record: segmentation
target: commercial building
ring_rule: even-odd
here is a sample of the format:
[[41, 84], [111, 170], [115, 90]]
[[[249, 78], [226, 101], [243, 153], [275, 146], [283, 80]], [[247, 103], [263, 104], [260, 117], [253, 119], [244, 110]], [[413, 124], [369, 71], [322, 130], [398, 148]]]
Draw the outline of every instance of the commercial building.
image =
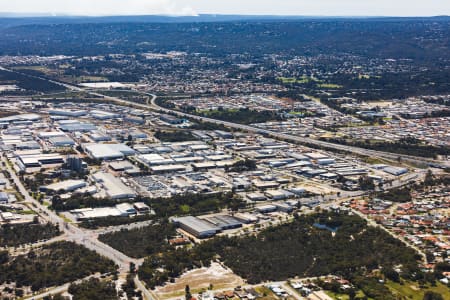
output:
[[74, 117], [79, 117], [83, 116], [87, 114], [87, 111], [83, 110], [78, 110], [60, 109], [52, 109], [47, 112], [51, 115], [61, 116]]
[[218, 227], [222, 230], [226, 230], [238, 228], [242, 227], [242, 222], [235, 218], [231, 216], [227, 215], [218, 215], [206, 218], [205, 219], [206, 221]]
[[0, 192], [0, 204], [7, 204], [9, 201], [9, 196], [8, 194], [4, 192]]
[[388, 166], [383, 169], [383, 171], [389, 174], [396, 176], [399, 176], [408, 173], [408, 169], [407, 168], [397, 167]]
[[83, 146], [86, 152], [92, 157], [96, 159], [105, 160], [110, 160], [124, 158], [125, 156], [134, 155], [135, 151], [126, 145], [124, 144], [84, 144]]
[[121, 213], [129, 215], [133, 215], [137, 214], [137, 212], [133, 205], [132, 205], [128, 203], [119, 203], [121, 204], [117, 204], [116, 207]]
[[26, 171], [27, 169], [38, 168], [37, 169], [50, 167], [64, 163], [64, 159], [61, 155], [56, 153], [52, 154], [44, 154], [39, 150], [31, 150], [27, 151], [17, 151], [15, 152], [17, 159], [16, 163], [21, 170]]
[[40, 187], [41, 192], [49, 192], [47, 191], [57, 192], [61, 191], [68, 192], [74, 191], [81, 188], [86, 187], [86, 182], [83, 180], [64, 180], [66, 181], [62, 181], [45, 186]]
[[165, 122], [173, 125], [180, 124], [181, 124], [185, 121], [184, 120], [170, 115], [164, 114], [160, 116], [160, 119]]
[[112, 199], [118, 199], [131, 198], [135, 197], [135, 192], [130, 188], [123, 183], [120, 179], [115, 177], [109, 173], [99, 172], [92, 175], [92, 177], [105, 191], [107, 196]]
[[58, 137], [53, 137], [49, 138], [49, 141], [53, 146], [58, 147], [63, 147], [74, 146], [75, 144], [75, 142], [70, 138], [66, 136], [56, 136]]
[[133, 204], [133, 206], [136, 210], [137, 212], [142, 213], [149, 213], [151, 210], [149, 206], [142, 202], [137, 202]]
[[182, 217], [174, 219], [173, 222], [182, 229], [198, 238], [207, 238], [213, 236], [221, 230], [220, 228], [204, 220], [202, 220], [196, 217], [190, 216], [185, 216], [187, 217]]

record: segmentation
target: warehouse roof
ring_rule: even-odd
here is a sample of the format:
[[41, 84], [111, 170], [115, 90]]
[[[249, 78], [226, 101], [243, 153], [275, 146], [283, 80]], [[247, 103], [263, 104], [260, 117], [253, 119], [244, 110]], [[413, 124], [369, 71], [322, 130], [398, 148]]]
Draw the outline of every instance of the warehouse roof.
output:
[[211, 231], [216, 231], [216, 232], [221, 230], [219, 227], [215, 226], [208, 222], [192, 216], [188, 216], [184, 217], [181, 217], [176, 219], [176, 223], [177, 222], [191, 228], [192, 229], [197, 232], [202, 233], [200, 232]]
[[88, 153], [95, 158], [99, 159], [103, 159], [120, 158], [128, 155], [132, 155], [136, 152], [125, 144], [85, 144], [85, 148]]

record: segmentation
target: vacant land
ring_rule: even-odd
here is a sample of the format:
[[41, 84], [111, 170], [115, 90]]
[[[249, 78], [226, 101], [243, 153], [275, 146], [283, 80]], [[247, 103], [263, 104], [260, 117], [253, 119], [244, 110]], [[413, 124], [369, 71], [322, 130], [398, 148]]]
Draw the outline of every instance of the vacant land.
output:
[[196, 293], [202, 289], [207, 289], [211, 285], [216, 289], [222, 289], [233, 288], [244, 283], [243, 279], [236, 275], [230, 270], [225, 268], [217, 263], [212, 263], [210, 267], [197, 269], [189, 271], [184, 274], [173, 283], [170, 283], [162, 287], [159, 287], [155, 290], [159, 297], [165, 299], [184, 295], [186, 285], [190, 286], [192, 292]]
[[392, 281], [387, 281], [386, 286], [390, 289], [393, 294], [398, 296], [405, 297], [408, 299], [417, 300], [421, 300], [424, 298], [424, 294], [428, 291], [431, 291], [442, 295], [443, 299], [450, 299], [450, 289], [446, 286], [438, 282], [435, 287], [428, 284], [424, 287], [419, 287], [417, 282], [405, 281], [401, 282], [404, 284], [397, 283]]

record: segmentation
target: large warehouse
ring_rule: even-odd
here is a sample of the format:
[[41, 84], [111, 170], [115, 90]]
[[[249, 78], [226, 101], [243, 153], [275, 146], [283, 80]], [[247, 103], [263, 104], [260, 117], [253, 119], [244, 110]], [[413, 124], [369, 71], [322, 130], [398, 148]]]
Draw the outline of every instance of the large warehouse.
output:
[[218, 227], [204, 220], [202, 220], [196, 217], [190, 216], [185, 216], [187, 217], [182, 217], [174, 219], [174, 223], [175, 223], [182, 229], [198, 238], [207, 238], [212, 236], [221, 231], [221, 228]]
[[92, 157], [96, 159], [107, 160], [120, 159], [126, 156], [135, 154], [135, 151], [126, 145], [124, 144], [99, 144], [93, 143], [95, 144], [84, 144], [83, 146], [86, 152]]
[[112, 199], [119, 199], [132, 198], [136, 195], [134, 191], [123, 183], [120, 179], [113, 176], [112, 174], [103, 172], [99, 172], [92, 175], [92, 178], [104, 189], [107, 196]]

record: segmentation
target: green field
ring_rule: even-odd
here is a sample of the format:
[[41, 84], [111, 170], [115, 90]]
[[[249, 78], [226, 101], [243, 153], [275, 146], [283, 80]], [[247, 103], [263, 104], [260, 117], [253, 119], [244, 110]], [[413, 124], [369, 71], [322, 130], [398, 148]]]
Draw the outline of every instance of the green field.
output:
[[386, 285], [391, 291], [395, 295], [403, 296], [408, 298], [406, 299], [418, 300], [422, 300], [426, 291], [432, 291], [438, 293], [442, 295], [443, 299], [450, 299], [450, 288], [441, 283], [437, 283], [435, 287], [433, 287], [429, 284], [424, 287], [426, 288], [419, 288], [418, 284], [414, 282], [407, 281], [403, 281], [403, 285], [392, 281], [386, 281]]
[[[329, 291], [325, 291], [326, 294], [335, 300], [350, 300], [350, 298], [348, 294], [334, 293], [336, 292]], [[360, 290], [358, 290], [355, 296], [358, 298], [364, 298], [365, 296], [365, 294]], [[367, 297], [368, 300], [372, 300], [372, 298]]]
[[283, 84], [293, 84], [291, 83], [303, 84], [311, 82], [321, 82], [317, 78], [304, 75], [300, 78], [288, 77], [279, 77], [276, 79], [280, 80]]
[[316, 85], [320, 88], [335, 89], [339, 89], [343, 87], [344, 86], [336, 84], [328, 83], [325, 83], [321, 84]]

